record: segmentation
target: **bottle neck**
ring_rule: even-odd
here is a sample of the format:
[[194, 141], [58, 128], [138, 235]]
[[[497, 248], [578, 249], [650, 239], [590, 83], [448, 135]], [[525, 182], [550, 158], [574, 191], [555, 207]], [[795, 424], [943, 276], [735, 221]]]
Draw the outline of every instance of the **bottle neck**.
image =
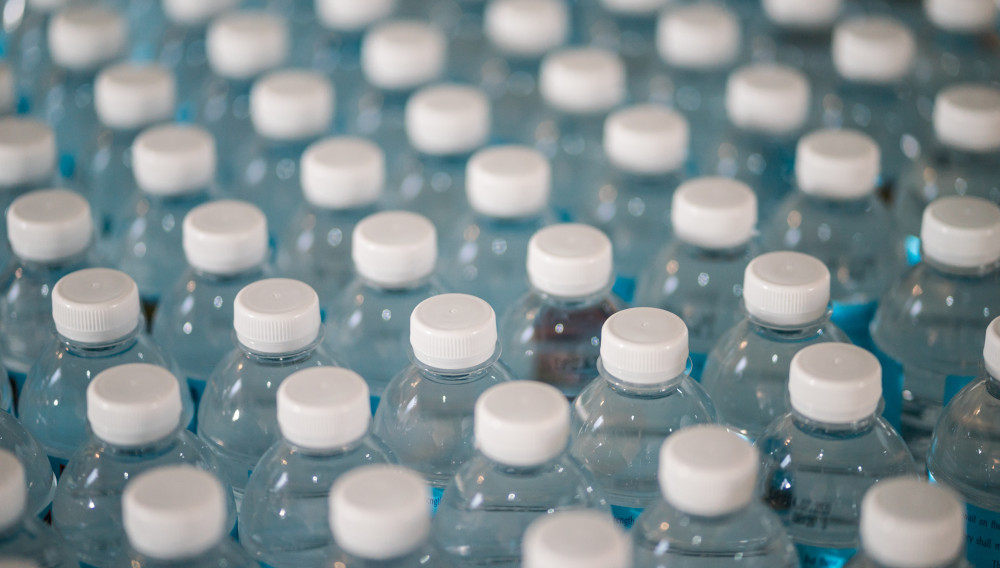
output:
[[864, 433], [873, 429], [877, 421], [877, 417], [885, 403], [881, 401], [876, 412], [858, 420], [847, 423], [833, 423], [814, 419], [792, 408], [791, 412], [793, 421], [798, 428], [816, 436], [836, 438], [849, 437]]
[[921, 257], [921, 263], [938, 272], [952, 276], [967, 277], [983, 277], [996, 273], [1000, 268], [1000, 259], [993, 262], [977, 266], [967, 267], [961, 267], [946, 264], [932, 258], [924, 252]]
[[670, 395], [677, 386], [686, 378], [691, 367], [690, 359], [687, 360], [685, 371], [675, 376], [667, 377], [652, 383], [641, 384], [624, 380], [608, 372], [604, 364], [603, 358], [598, 358], [597, 367], [600, 377], [607, 382], [612, 390], [623, 395], [638, 398], [659, 398]]
[[103, 446], [103, 452], [107, 454], [115, 456], [121, 459], [138, 458], [146, 459], [166, 453], [177, 444], [177, 440], [182, 428], [179, 423], [172, 432], [166, 436], [160, 439], [129, 446], [117, 445], [102, 439], [95, 434], [93, 434], [94, 439]]
[[807, 323], [796, 325], [782, 325], [766, 321], [747, 312], [747, 318], [749, 322], [764, 334], [772, 336], [777, 339], [792, 341], [814, 336], [822, 332], [824, 327], [828, 325], [830, 316], [832, 312], [828, 310], [822, 317]]
[[322, 342], [323, 332], [322, 327], [315, 339], [307, 345], [299, 349], [275, 353], [267, 353], [254, 350], [241, 342], [237, 341], [237, 344], [246, 357], [260, 364], [269, 365], [274, 365], [278, 364], [283, 365], [308, 359]]
[[531, 288], [533, 293], [537, 295], [544, 303], [566, 309], [577, 309], [595, 306], [607, 300], [611, 294], [612, 283], [610, 281], [607, 285], [598, 291], [589, 295], [577, 297], [569, 297], [552, 294], [542, 290], [532, 284]]
[[478, 380], [489, 374], [491, 368], [500, 361], [501, 349], [498, 342], [493, 354], [486, 360], [474, 366], [457, 369], [444, 369], [432, 366], [418, 359], [411, 348], [408, 350], [411, 363], [421, 376], [435, 382], [444, 383], [451, 383], [470, 382]]
[[75, 355], [85, 357], [104, 357], [117, 354], [126, 351], [135, 345], [144, 326], [141, 320], [133, 330], [124, 336], [110, 341], [93, 343], [87, 343], [71, 339], [61, 334], [58, 335], [60, 340], [68, 351]]

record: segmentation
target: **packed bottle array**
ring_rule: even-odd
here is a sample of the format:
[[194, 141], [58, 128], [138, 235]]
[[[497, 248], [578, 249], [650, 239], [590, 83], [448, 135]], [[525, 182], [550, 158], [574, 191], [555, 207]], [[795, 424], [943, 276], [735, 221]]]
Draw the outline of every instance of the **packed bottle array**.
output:
[[613, 568], [686, 566], [992, 568], [1000, 562], [1000, 402], [1000, 22], [991, 0], [4, 0], [0, 35], [0, 229], [0, 362], [11, 383], [0, 381], [0, 566], [496, 566]]

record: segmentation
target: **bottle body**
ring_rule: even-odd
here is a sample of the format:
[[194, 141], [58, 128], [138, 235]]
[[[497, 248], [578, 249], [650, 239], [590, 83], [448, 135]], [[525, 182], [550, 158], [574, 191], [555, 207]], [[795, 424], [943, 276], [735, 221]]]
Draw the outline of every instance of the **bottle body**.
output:
[[796, 143], [801, 133], [797, 132], [782, 136], [747, 131], [730, 124], [720, 137], [716, 151], [712, 153], [712, 160], [706, 163], [701, 171], [709, 174], [732, 178], [745, 183], [755, 191], [758, 204], [758, 219], [764, 224], [773, 216], [780, 203], [788, 194], [794, 183], [794, 166]]
[[101, 126], [94, 135], [81, 158], [79, 179], [82, 193], [89, 201], [95, 216], [95, 233], [99, 235], [98, 248], [109, 260], [115, 259], [129, 228], [126, 224], [133, 211], [131, 206], [139, 196], [132, 167], [132, 146], [140, 130], [118, 130]]
[[234, 150], [233, 159], [233, 184], [230, 188], [232, 197], [250, 202], [260, 208], [267, 216], [268, 225], [274, 231], [280, 231], [289, 226], [295, 213], [304, 203], [300, 182], [300, 158], [312, 140], [273, 141], [254, 135]]
[[221, 186], [228, 194], [238, 179], [235, 156], [239, 149], [254, 136], [250, 116], [250, 91], [253, 80], [229, 80], [212, 74], [200, 87], [195, 122], [213, 134], [216, 144], [218, 178]]
[[133, 568], [259, 568], [259, 563], [254, 560], [236, 543], [227, 537], [216, 546], [198, 556], [172, 560], [167, 560], [152, 558], [141, 554], [130, 547], [128, 551], [128, 565]]
[[594, 179], [600, 179], [606, 160], [602, 144], [605, 114], [578, 115], [564, 114], [548, 107], [539, 113], [537, 125], [529, 142], [550, 161], [553, 182], [550, 201], [556, 212], [558, 221], [585, 219], [586, 215], [580, 195], [580, 188], [589, 187]]
[[0, 558], [11, 558], [33, 562], [41, 568], [75, 568], [79, 565], [72, 553], [51, 527], [34, 518], [25, 515], [21, 520], [5, 530], [0, 531]]
[[[51, 127], [57, 143], [57, 170], [62, 177], [70, 179], [83, 172], [85, 165], [84, 155], [99, 129], [99, 123], [93, 106], [95, 70], [75, 72], [52, 65], [44, 76], [39, 79], [33, 100], [30, 104], [32, 114], [45, 122]], [[85, 193], [89, 200], [91, 194]]]
[[340, 566], [347, 568], [407, 568], [417, 566], [431, 566], [445, 568], [456, 566], [445, 552], [429, 543], [406, 555], [390, 559], [380, 560], [361, 558], [338, 550], [331, 558], [329, 565]]
[[44, 449], [31, 435], [25, 427], [11, 414], [5, 411], [0, 411], [0, 449], [6, 450], [15, 455], [24, 467], [27, 486], [27, 514], [43, 517], [48, 511], [56, 489], [55, 477]]
[[419, 213], [432, 221], [440, 233], [447, 230], [457, 217], [462, 216], [468, 209], [465, 191], [465, 171], [469, 156], [468, 154], [438, 156], [425, 154], [411, 148], [400, 155], [395, 167], [389, 166], [387, 200], [391, 207]]
[[195, 118], [199, 89], [211, 74], [206, 49], [206, 26], [197, 24], [185, 25], [178, 23], [168, 23], [158, 41], [156, 59], [158, 63], [171, 71], [175, 78], [177, 93], [177, 119], [188, 123]]

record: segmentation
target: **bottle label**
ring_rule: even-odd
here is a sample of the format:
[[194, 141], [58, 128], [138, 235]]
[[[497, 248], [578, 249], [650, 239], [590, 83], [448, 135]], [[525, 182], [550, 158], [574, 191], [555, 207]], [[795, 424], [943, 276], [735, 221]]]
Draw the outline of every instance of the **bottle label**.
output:
[[919, 236], [913, 235], [907, 235], [904, 240], [906, 259], [908, 266], [912, 266], [918, 264], [921, 258], [921, 242]]
[[431, 511], [432, 516], [436, 513], [441, 502], [444, 490], [443, 488], [431, 487], [430, 490], [431, 495], [430, 499]]
[[634, 524], [643, 510], [642, 508], [635, 508], [612, 505], [611, 508], [612, 513], [615, 519], [623, 528], [627, 530], [631, 529]]
[[947, 375], [945, 382], [945, 388], [943, 397], [944, 405], [947, 405], [950, 400], [967, 385], [976, 378], [973, 376], [967, 376]]
[[847, 334], [854, 344], [871, 351], [873, 345], [869, 330], [869, 324], [877, 308], [877, 302], [855, 303], [843, 303], [834, 301], [831, 320]]
[[983, 509], [967, 503], [966, 518], [967, 523], [966, 534], [967, 543], [966, 556], [970, 563], [977, 568], [1000, 568], [1000, 512]]
[[846, 565], [849, 559], [855, 555], [857, 550], [853, 548], [832, 548], [818, 547], [801, 544], [796, 545], [802, 568], [840, 568]]

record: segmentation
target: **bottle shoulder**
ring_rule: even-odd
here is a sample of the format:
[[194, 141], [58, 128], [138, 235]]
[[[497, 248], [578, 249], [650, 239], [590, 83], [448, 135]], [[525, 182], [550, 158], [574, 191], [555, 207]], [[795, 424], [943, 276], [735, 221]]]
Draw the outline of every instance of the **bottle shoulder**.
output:
[[670, 430], [693, 424], [717, 422], [717, 416], [714, 403], [702, 386], [685, 374], [659, 386], [647, 386], [631, 385], [610, 379], [602, 373], [600, 377], [589, 383], [575, 400], [572, 406], [574, 419], [579, 423], [580, 434], [598, 435], [602, 431], [622, 428], [627, 430], [652, 431]]
[[345, 447], [326, 452], [308, 450], [297, 446], [282, 438], [262, 455], [247, 484], [246, 493], [245, 504], [257, 500], [270, 501], [311, 496], [326, 497], [330, 487], [338, 477], [354, 468], [370, 464], [396, 463], [396, 459], [392, 451], [384, 442], [369, 431], [364, 437]]

